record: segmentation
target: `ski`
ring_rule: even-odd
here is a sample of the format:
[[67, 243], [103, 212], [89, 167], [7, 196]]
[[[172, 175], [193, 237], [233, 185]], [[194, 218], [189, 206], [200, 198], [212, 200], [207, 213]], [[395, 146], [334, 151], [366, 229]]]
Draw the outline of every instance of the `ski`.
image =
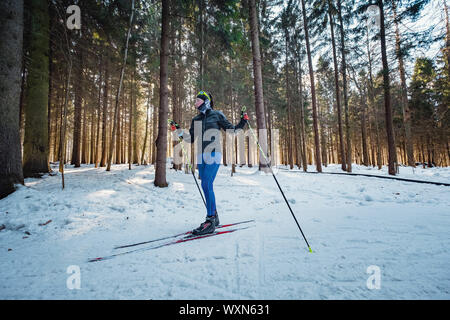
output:
[[150, 250], [157, 249], [163, 247], [172, 245], [186, 242], [210, 237], [234, 232], [240, 230], [248, 229], [252, 226], [243, 227], [227, 230], [220, 231], [216, 231], [212, 233], [203, 235], [197, 236], [191, 234], [179, 239], [171, 241], [155, 246], [136, 249], [115, 254], [108, 256], [93, 258], [88, 260], [88, 262], [94, 262], [108, 260], [118, 256], [129, 254], [134, 252]]
[[[159, 241], [166, 240], [183, 236], [186, 236], [192, 234], [192, 230], [187, 232], [181, 233], [176, 235], [170, 236], [165, 237], [151, 240], [132, 244], [119, 246], [114, 247], [114, 249], [121, 249], [150, 243]], [[224, 228], [228, 227], [247, 223], [254, 222], [254, 220], [246, 220], [248, 221], [243, 221], [229, 224], [221, 225], [217, 226], [216, 229]]]

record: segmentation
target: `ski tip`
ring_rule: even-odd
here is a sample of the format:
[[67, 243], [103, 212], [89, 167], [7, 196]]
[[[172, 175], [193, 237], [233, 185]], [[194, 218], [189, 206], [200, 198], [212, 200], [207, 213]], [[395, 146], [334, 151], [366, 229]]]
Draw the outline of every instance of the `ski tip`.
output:
[[309, 248], [309, 252], [312, 253], [314, 252], [312, 250], [311, 247], [307, 247]]
[[99, 257], [100, 258], [94, 258], [87, 261], [89, 262], [94, 262], [103, 260], [103, 258]]

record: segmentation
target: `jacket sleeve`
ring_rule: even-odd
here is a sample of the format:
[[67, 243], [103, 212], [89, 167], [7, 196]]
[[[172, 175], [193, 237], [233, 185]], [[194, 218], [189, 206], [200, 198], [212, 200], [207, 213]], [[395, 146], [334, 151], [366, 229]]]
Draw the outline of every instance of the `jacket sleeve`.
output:
[[189, 143], [192, 143], [194, 139], [194, 119], [192, 119], [191, 124], [189, 131], [189, 137], [188, 137], [185, 135], [183, 135], [183, 140]]
[[239, 123], [235, 126], [228, 121], [228, 120], [222, 112], [219, 112], [219, 126], [223, 129], [225, 130], [230, 129], [235, 129], [233, 130], [239, 129], [243, 129], [247, 121], [242, 118], [241, 119]]

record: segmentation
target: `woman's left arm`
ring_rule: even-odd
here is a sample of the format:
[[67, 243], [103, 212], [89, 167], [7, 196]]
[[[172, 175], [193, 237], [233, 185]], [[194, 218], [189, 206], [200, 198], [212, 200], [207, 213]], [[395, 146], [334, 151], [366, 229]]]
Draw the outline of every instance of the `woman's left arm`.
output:
[[219, 125], [223, 130], [232, 129], [236, 130], [239, 129], [243, 129], [245, 125], [247, 122], [248, 121], [243, 118], [245, 117], [242, 117], [239, 123], [235, 126], [231, 123], [228, 120], [225, 116], [221, 111], [218, 111], [219, 115]]

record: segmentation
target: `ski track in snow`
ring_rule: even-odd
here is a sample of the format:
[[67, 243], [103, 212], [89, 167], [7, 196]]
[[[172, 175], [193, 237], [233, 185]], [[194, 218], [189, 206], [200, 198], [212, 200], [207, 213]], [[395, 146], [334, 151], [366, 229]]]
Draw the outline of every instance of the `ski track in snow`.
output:
[[[219, 216], [222, 224], [253, 219], [257, 220], [253, 228], [157, 249], [137, 252], [89, 264], [87, 259], [122, 252], [128, 249], [113, 250], [114, 246], [144, 241], [188, 231], [203, 221], [205, 210], [192, 175], [167, 169], [168, 188], [158, 188], [153, 185], [154, 167], [142, 166], [115, 165], [110, 172], [86, 164], [80, 168], [66, 167], [66, 189], [61, 191], [61, 177], [46, 175], [40, 179], [26, 179], [26, 186], [19, 186], [17, 191], [0, 202], [0, 225], [5, 227], [0, 233], [0, 299], [319, 299], [450, 299], [450, 274], [447, 269], [450, 258], [450, 187], [371, 178], [334, 175], [310, 175], [295, 171], [276, 170], [278, 179], [314, 253], [310, 253], [271, 175], [258, 172], [256, 168], [237, 167], [237, 173], [230, 178], [231, 167], [221, 166], [214, 185]], [[399, 177], [450, 183], [450, 168], [401, 168]], [[81, 289], [69, 290], [66, 285], [69, 265], [79, 265], [81, 273]], [[381, 289], [368, 290], [366, 283], [370, 275], [366, 271], [370, 265], [379, 266], [381, 273]], [[354, 165], [353, 172], [386, 175], [387, 169], [366, 168]], [[330, 164], [324, 171], [339, 172], [339, 166]]]

